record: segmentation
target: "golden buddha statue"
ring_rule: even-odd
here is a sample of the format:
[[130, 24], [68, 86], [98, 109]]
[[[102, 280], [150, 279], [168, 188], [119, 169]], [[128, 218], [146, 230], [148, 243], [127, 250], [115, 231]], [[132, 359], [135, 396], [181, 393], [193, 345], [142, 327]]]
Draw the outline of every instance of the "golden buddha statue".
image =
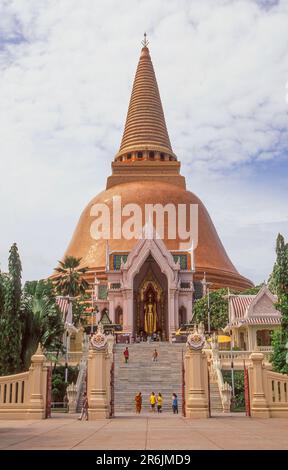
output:
[[149, 298], [144, 307], [145, 321], [144, 329], [145, 331], [149, 336], [156, 332], [157, 324], [156, 304], [152, 302], [152, 297], [150, 293]]

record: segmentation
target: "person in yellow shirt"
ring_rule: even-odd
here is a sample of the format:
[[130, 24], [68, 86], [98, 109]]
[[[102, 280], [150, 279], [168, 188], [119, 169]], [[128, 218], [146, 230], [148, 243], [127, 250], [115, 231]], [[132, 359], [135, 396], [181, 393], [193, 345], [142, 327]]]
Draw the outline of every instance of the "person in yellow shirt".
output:
[[162, 394], [160, 393], [158, 393], [157, 402], [157, 407], [158, 413], [161, 413], [162, 411], [163, 401]]
[[150, 400], [151, 410], [153, 412], [155, 412], [156, 398], [155, 394], [153, 391], [150, 396]]

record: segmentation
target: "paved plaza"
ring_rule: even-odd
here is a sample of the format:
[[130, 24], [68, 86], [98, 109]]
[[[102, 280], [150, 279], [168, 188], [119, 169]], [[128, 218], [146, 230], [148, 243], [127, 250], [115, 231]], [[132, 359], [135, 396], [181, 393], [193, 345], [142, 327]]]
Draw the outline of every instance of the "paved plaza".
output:
[[39, 421], [0, 421], [0, 449], [15, 450], [46, 450], [50, 449], [59, 450], [93, 450], [102, 449], [107, 450], [116, 449], [154, 450], [207, 449], [215, 450], [226, 449], [288, 449], [288, 419], [250, 419], [243, 416], [219, 416], [204, 420], [190, 420], [168, 414], [162, 416], [147, 414], [140, 416], [121, 416], [115, 419], [83, 422], [78, 421], [76, 415], [55, 415], [51, 419]]

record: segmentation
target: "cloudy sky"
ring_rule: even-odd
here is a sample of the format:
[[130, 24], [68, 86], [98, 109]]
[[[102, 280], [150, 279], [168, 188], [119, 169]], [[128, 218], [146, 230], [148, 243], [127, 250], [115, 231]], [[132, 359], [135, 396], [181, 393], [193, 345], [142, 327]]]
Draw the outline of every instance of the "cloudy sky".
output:
[[112, 160], [119, 147], [144, 30], [148, 33], [150, 50], [156, 73], [173, 150], [182, 162], [182, 173], [186, 175], [188, 187], [202, 199], [232, 260], [240, 272], [257, 283], [266, 279], [273, 265], [275, 238], [279, 230], [288, 238], [288, 131], [287, 127], [288, 37], [288, 0], [123, 0], [0, 0], [0, 269], [6, 270], [9, 246], [16, 240], [22, 257], [25, 279], [41, 278], [49, 275], [66, 248], [81, 212], [90, 199], [104, 188]]

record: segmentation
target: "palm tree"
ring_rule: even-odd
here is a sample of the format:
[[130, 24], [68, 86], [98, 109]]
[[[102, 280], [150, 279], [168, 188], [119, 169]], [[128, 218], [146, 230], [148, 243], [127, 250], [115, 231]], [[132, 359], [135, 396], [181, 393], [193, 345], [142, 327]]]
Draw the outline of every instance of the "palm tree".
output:
[[53, 285], [48, 281], [39, 281], [37, 282], [27, 282], [24, 288], [24, 295], [21, 312], [22, 328], [22, 342], [21, 359], [24, 370], [28, 369], [30, 365], [32, 356], [35, 352], [39, 343], [39, 341], [46, 351], [59, 351], [62, 347], [62, 338], [64, 330], [64, 326], [61, 317], [62, 317], [53, 295]]
[[86, 293], [85, 292], [89, 286], [88, 282], [83, 278], [83, 274], [85, 274], [88, 268], [79, 268], [81, 260], [81, 258], [76, 258], [72, 256], [66, 256], [63, 262], [59, 261], [59, 266], [54, 270], [59, 274], [55, 281], [55, 286], [57, 293], [64, 296], [68, 296], [73, 298]]

